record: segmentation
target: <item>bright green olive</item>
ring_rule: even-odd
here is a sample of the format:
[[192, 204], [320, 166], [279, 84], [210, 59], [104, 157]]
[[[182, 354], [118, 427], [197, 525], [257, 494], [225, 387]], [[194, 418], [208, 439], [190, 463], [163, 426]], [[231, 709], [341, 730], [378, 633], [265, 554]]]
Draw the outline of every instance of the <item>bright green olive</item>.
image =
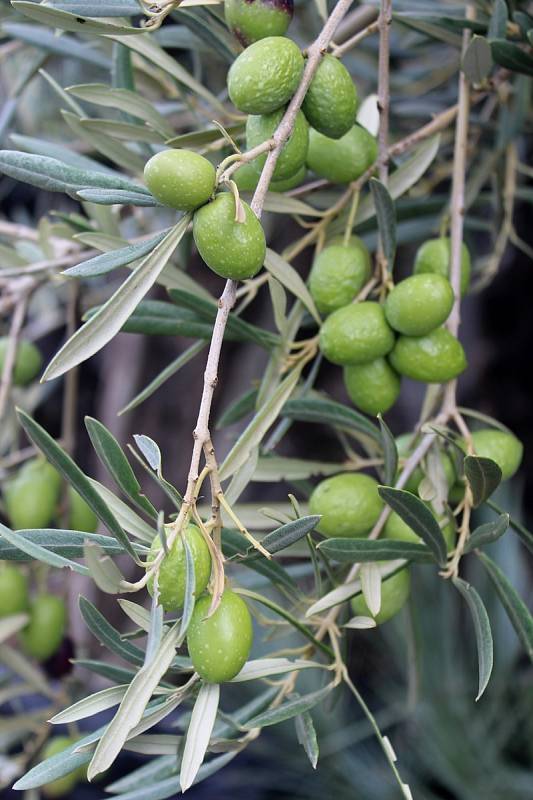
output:
[[[186, 555], [182, 537], [178, 536], [174, 542], [170, 551], [163, 559], [159, 571], [158, 587], [160, 594], [160, 603], [166, 611], [173, 611], [182, 608], [184, 602], [186, 586]], [[193, 558], [195, 578], [195, 597], [201, 595], [206, 588], [211, 574], [211, 558], [209, 549], [199, 528], [194, 525], [190, 524], [184, 534]], [[157, 535], [153, 542], [146, 562], [150, 564], [159, 553], [162, 546], [160, 539]], [[153, 595], [153, 578], [148, 583], [149, 592]]]
[[[77, 784], [81, 781], [86, 780], [86, 766], [82, 766], [63, 776], [43, 786], [41, 790], [43, 794], [46, 798], [58, 798], [68, 796], [73, 796], [72, 792]], [[57, 755], [73, 745], [76, 741], [75, 739], [67, 736], [52, 736], [47, 743], [41, 752], [41, 757], [43, 761]]]
[[30, 610], [30, 620], [28, 624], [19, 634], [23, 647], [27, 654], [39, 661], [45, 661], [57, 652], [64, 637], [67, 623], [67, 611], [64, 601], [59, 597], [49, 594], [42, 594], [34, 597]]
[[266, 244], [263, 228], [248, 204], [240, 200], [244, 214], [244, 222], [236, 221], [236, 207], [234, 195], [227, 193], [220, 193], [214, 200], [197, 211], [193, 221], [193, 236], [198, 251], [205, 262], [213, 271], [222, 277], [234, 280], [244, 280], [253, 277], [262, 267], [266, 253]]
[[[421, 539], [402, 519], [396, 512], [391, 512], [387, 520], [383, 530], [383, 538], [388, 539], [416, 543], [418, 544], [423, 543]], [[448, 552], [452, 550], [455, 544], [456, 532], [454, 525], [446, 518], [440, 525], [446, 543]], [[437, 520], [436, 515], [432, 512]]]
[[310, 499], [310, 513], [323, 516], [316, 529], [327, 537], [356, 537], [361, 536], [369, 532], [377, 521], [384, 505], [378, 493], [378, 482], [370, 476], [358, 473], [344, 473], [326, 479], [320, 482], [314, 490]]
[[19, 568], [6, 563], [0, 563], [0, 618], [24, 612], [28, 609], [29, 603], [28, 586], [27, 577]]
[[[475, 455], [491, 459], [497, 463], [502, 472], [502, 480], [506, 480], [514, 476], [521, 464], [523, 455], [523, 446], [519, 439], [510, 432], [492, 428], [473, 431], [472, 437]], [[461, 444], [466, 451], [466, 446], [463, 441]]]
[[[450, 239], [446, 237], [441, 237], [426, 241], [418, 250], [415, 259], [414, 274], [427, 273], [438, 274], [449, 279], [450, 259]], [[465, 295], [468, 290], [470, 282], [471, 266], [471, 259], [468, 249], [464, 243], [461, 245], [461, 278], [460, 282], [461, 290], [461, 295]]]
[[[232, 178], [241, 192], [254, 192], [257, 186], [260, 177], [259, 173], [254, 166], [254, 162], [243, 164], [232, 176]], [[307, 170], [304, 164], [294, 175], [284, 179], [270, 181], [269, 188], [270, 192], [282, 193], [290, 190], [302, 184], [305, 179]]]
[[394, 335], [385, 318], [382, 306], [376, 302], [366, 301], [359, 303], [353, 303], [335, 311], [326, 319], [320, 331], [320, 348], [325, 357], [330, 361], [341, 366], [366, 363], [374, 360], [389, 353], [394, 345]]
[[275, 36], [282, 36], [288, 28], [294, 13], [294, 0], [225, 0], [225, 18], [228, 25], [239, 41], [245, 46], [266, 37]]
[[[42, 357], [37, 347], [30, 341], [23, 339], [18, 342], [17, 347], [12, 377], [13, 384], [17, 386], [25, 386], [31, 382], [40, 372], [42, 365]], [[2, 372], [9, 341], [8, 337], [0, 337], [0, 375]]]
[[38, 528], [47, 528], [54, 518], [60, 495], [61, 487], [61, 479], [59, 473], [47, 462], [40, 457], [27, 462], [20, 470], [15, 477], [6, 482], [4, 489], [4, 496], [6, 511], [12, 527], [16, 530]]
[[212, 598], [206, 594], [197, 601], [187, 633], [187, 645], [194, 668], [201, 678], [210, 683], [221, 683], [230, 680], [238, 674], [248, 659], [253, 641], [253, 625], [248, 607], [241, 597], [229, 589], [225, 589], [217, 609], [211, 616], [207, 618]]
[[[439, 456], [442, 469], [446, 482], [450, 488], [456, 480], [456, 472], [451, 458], [447, 453], [439, 448]], [[413, 449], [413, 436], [409, 433], [405, 433], [395, 438], [399, 458], [403, 461], [410, 455]], [[421, 467], [417, 466], [409, 478], [405, 486], [405, 490], [417, 495], [420, 484], [424, 477], [424, 473]], [[398, 475], [402, 472], [400, 468]]]
[[[379, 612], [374, 619], [378, 625], [385, 623], [397, 614], [403, 607], [407, 601], [410, 591], [410, 573], [406, 567], [382, 581], [381, 590], [381, 607]], [[362, 593], [351, 600], [351, 604], [353, 612], [357, 616], [365, 616], [372, 617]]]
[[322, 59], [304, 99], [302, 109], [310, 125], [317, 131], [327, 137], [334, 139], [339, 139], [346, 134], [355, 124], [358, 101], [357, 91], [349, 72], [339, 60], [332, 55], [326, 54]]
[[385, 413], [395, 404], [400, 392], [401, 382], [398, 374], [394, 371], [385, 358], [379, 358], [365, 364], [348, 366], [344, 368], [344, 381], [347, 392], [354, 405], [363, 412], [375, 416], [380, 413]]
[[206, 203], [215, 191], [216, 173], [214, 166], [204, 157], [192, 151], [180, 149], [169, 149], [160, 152], [153, 156], [146, 164], [144, 170], [144, 176], [147, 187], [156, 199], [163, 204], [177, 210], [192, 211]]
[[312, 128], [310, 129], [307, 162], [309, 168], [318, 175], [334, 183], [348, 183], [357, 179], [374, 163], [377, 157], [377, 142], [366, 129], [356, 124], [343, 136], [339, 139], [334, 139], [325, 136]]
[[252, 44], [237, 57], [228, 74], [228, 90], [231, 101], [241, 112], [257, 115], [270, 113], [287, 104], [299, 85], [304, 66], [303, 57], [297, 45], [289, 39], [281, 36], [272, 36], [260, 40]]
[[[286, 179], [292, 177], [305, 165], [308, 148], [309, 136], [309, 126], [303, 113], [299, 111], [291, 134], [280, 152], [273, 175], [274, 180]], [[246, 125], [246, 144], [248, 151], [271, 139], [277, 129], [285, 113], [285, 109], [279, 109], [276, 111], [262, 115], [249, 115]], [[252, 163], [259, 173], [262, 171], [267, 157], [266, 153], [257, 157]]]
[[411, 379], [428, 383], [443, 383], [457, 377], [466, 369], [467, 363], [465, 354], [461, 343], [445, 328], [437, 328], [425, 336], [415, 337], [400, 336], [389, 356], [390, 362], [397, 372]]
[[410, 277], [397, 284], [388, 295], [384, 308], [387, 321], [392, 328], [400, 333], [410, 336], [422, 336], [427, 334], [444, 323], [448, 317], [452, 309], [454, 301], [454, 295], [451, 285], [447, 279], [437, 274], [418, 274]]
[[76, 491], [70, 484], [67, 489], [68, 497], [68, 502], [69, 512], [68, 523], [71, 530], [83, 531], [89, 533], [94, 533], [98, 526], [98, 518], [82, 497]]
[[371, 267], [370, 253], [364, 244], [357, 236], [352, 236], [345, 245], [342, 241], [329, 243], [315, 258], [309, 278], [309, 285], [310, 291], [320, 313], [325, 315], [350, 304], [370, 277]]

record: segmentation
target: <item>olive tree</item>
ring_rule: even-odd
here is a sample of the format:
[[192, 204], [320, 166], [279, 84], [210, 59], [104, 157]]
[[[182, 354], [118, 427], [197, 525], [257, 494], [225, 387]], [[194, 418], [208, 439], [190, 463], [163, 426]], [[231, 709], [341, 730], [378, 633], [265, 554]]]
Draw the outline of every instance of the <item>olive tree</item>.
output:
[[[513, 198], [527, 167], [520, 162], [519, 136], [529, 123], [532, 24], [525, 3], [468, 2], [464, 12], [446, 13], [446, 5], [393, 2], [354, 7], [352, 0], [293, 4], [290, 0], [165, 0], [151, 4], [143, 0], [14, 0], [2, 12], [4, 68], [16, 76], [0, 125], [5, 137], [27, 90], [44, 86], [60, 100], [62, 144], [11, 131], [12, 148], [0, 152], [1, 173], [40, 190], [68, 194], [79, 206], [28, 225], [1, 220], [1, 307], [7, 326], [1, 345], [0, 415], [7, 421], [2, 450], [4, 524], [0, 526], [0, 659], [13, 677], [12, 696], [38, 690], [48, 703], [45, 715], [31, 720], [32, 736], [8, 739], [4, 784], [29, 792], [43, 786], [60, 794], [107, 771], [124, 749], [148, 755], [151, 761], [110, 786], [119, 798], [169, 798], [219, 771], [259, 736], [263, 728], [290, 720], [313, 768], [320, 757], [312, 710], [344, 692], [351, 694], [369, 722], [401, 796], [413, 797], [391, 743], [349, 674], [346, 640], [385, 623], [407, 603], [413, 566], [460, 595], [471, 617], [479, 659], [478, 698], [487, 690], [493, 665], [491, 622], [480, 594], [462, 575], [470, 558], [481, 563], [529, 658], [533, 653], [533, 622], [529, 610], [485, 547], [512, 530], [531, 551], [533, 536], [490, 498], [502, 480], [510, 479], [521, 465], [522, 445], [505, 425], [457, 403], [457, 379], [468, 367], [460, 339], [461, 297], [486, 285], [496, 273], [508, 242], [527, 250], [513, 226]], [[85, 418], [89, 439], [116, 492], [84, 473], [73, 458], [78, 366], [101, 351], [119, 333], [184, 336], [194, 342], [127, 404], [126, 412], [142, 404], [193, 359], [205, 360], [203, 391], [197, 399], [183, 386], [181, 401], [198, 405], [187, 480], [176, 487], [169, 480], [164, 445], [139, 432], [128, 451], [97, 418]], [[59, 691], [49, 686], [39, 666], [59, 648], [67, 622], [64, 604], [46, 585], [50, 569], [76, 573], [112, 597], [135, 631], [124, 636], [88, 598], [80, 597], [82, 619], [105, 650], [100, 660], [78, 659], [78, 665], [110, 681], [108, 688], [86, 692], [81, 682], [64, 681]], [[419, 112], [394, 116], [391, 35], [449, 60], [433, 85], [443, 87], [437, 111], [421, 126]], [[266, 366], [221, 420], [241, 427], [230, 448], [213, 444], [211, 408], [218, 384], [225, 380], [220, 360], [226, 339], [248, 343], [268, 354]], [[286, 457], [276, 451], [294, 422], [326, 426], [345, 454], [338, 463]], [[54, 293], [67, 340], [47, 365], [38, 388], [41, 358], [31, 326], [43, 287]], [[394, 405], [405, 378], [428, 385], [416, 427], [396, 438], [382, 416]], [[63, 380], [63, 436], [55, 440], [33, 417], [50, 383]], [[292, 483], [297, 489], [265, 513], [240, 501], [248, 485], [259, 481]], [[486, 214], [489, 189], [491, 246], [476, 258], [464, 244], [465, 224]], [[217, 301], [186, 268], [195, 250], [210, 270], [227, 280]], [[320, 386], [324, 360], [341, 367], [350, 405], [331, 398]], [[375, 93], [362, 99], [356, 90], [358, 53], [369, 40]], [[49, 72], [49, 62], [103, 75], [99, 82], [67, 84]], [[396, 270], [398, 245], [423, 239], [410, 277], [400, 280]], [[261, 291], [270, 297], [274, 330], [242, 315]], [[223, 711], [226, 685], [247, 682], [253, 687], [247, 701], [228, 714]], [[132, 464], [152, 481], [174, 511], [165, 515], [142, 489]], [[279, 253], [268, 247], [273, 221], [288, 225], [293, 241]], [[80, 737], [76, 723], [111, 709], [108, 723]], [[275, 639], [254, 654], [255, 640], [291, 631], [291, 647], [278, 648]], [[158, 735], [157, 724], [178, 718], [184, 735]], [[251, 570], [269, 584], [263, 593], [243, 585]], [[493, 520], [475, 528], [472, 513], [481, 506], [492, 511]], [[53, 725], [69, 725], [69, 737], [53, 737]], [[81, 326], [76, 319], [78, 292], [86, 308]], [[156, 284], [167, 292], [167, 300], [149, 299]], [[301, 253], [308, 259], [305, 274], [294, 266]], [[112, 273], [123, 266], [130, 272], [121, 282]]]

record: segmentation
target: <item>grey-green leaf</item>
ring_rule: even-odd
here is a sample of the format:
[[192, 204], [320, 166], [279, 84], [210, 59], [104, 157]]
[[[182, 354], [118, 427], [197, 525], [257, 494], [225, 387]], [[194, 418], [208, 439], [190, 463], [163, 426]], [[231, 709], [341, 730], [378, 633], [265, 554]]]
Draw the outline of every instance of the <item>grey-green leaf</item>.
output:
[[287, 402], [282, 411], [283, 416], [294, 420], [327, 424], [344, 431], [364, 433], [376, 441], [380, 441], [380, 434], [377, 428], [364, 416], [340, 403], [331, 400], [302, 398]]
[[470, 455], [465, 457], [464, 462], [464, 471], [472, 493], [474, 509], [478, 507], [486, 501], [500, 484], [502, 477], [502, 472], [499, 466], [494, 460], [483, 457]]
[[465, 52], [462, 59], [462, 69], [470, 83], [475, 84], [481, 84], [489, 75], [493, 65], [493, 59], [490, 45], [485, 37], [474, 35]]
[[510, 519], [508, 514], [501, 514], [499, 518], [495, 521], [483, 524], [474, 530], [470, 535], [466, 543], [464, 552], [470, 552], [478, 548], [497, 541], [509, 528]]
[[440, 566], [446, 565], [447, 549], [445, 540], [437, 520], [421, 499], [407, 491], [390, 487], [381, 486], [377, 489], [381, 497], [426, 544], [434, 555]]
[[391, 561], [402, 559], [423, 563], [431, 563], [435, 560], [432, 552], [426, 545], [413, 542], [406, 542], [384, 539], [375, 540], [351, 538], [332, 538], [326, 539], [319, 543], [318, 548], [329, 557], [339, 562], [360, 563], [384, 561]]
[[327, 697], [333, 688], [333, 684], [328, 684], [327, 686], [319, 690], [286, 702], [276, 708], [268, 710], [254, 717], [243, 726], [248, 730], [274, 725], [304, 713], [308, 711]]
[[369, 182], [370, 187], [373, 196], [383, 253], [386, 259], [389, 271], [392, 272], [396, 251], [396, 213], [393, 200], [386, 186], [375, 178], [371, 178]]
[[392, 433], [380, 414], [379, 413], [378, 418], [380, 427], [382, 444], [384, 456], [384, 477], [385, 483], [389, 485], [393, 483], [397, 472], [398, 464], [398, 452], [396, 442]]
[[465, 581], [459, 578], [454, 578], [452, 582], [464, 598], [470, 610], [475, 630], [478, 655], [479, 681], [476, 701], [480, 699], [486, 688], [491, 676], [493, 665], [493, 642], [490, 622], [484, 605], [477, 591]]

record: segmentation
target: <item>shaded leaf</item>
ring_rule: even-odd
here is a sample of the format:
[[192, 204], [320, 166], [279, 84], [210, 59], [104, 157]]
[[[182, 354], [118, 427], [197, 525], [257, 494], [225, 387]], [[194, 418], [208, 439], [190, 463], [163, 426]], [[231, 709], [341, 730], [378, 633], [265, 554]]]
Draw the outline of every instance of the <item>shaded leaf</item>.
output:
[[381, 561], [391, 561], [399, 559], [404, 559], [415, 562], [426, 563], [434, 562], [433, 552], [424, 544], [385, 539], [374, 540], [351, 538], [332, 538], [320, 541], [318, 548], [329, 557], [339, 562], [356, 563], [361, 563]]
[[112, 33], [116, 35], [133, 34], [141, 34], [145, 32], [143, 28], [135, 28], [131, 26], [93, 20], [89, 18], [80, 16], [77, 12], [73, 13], [60, 9], [25, 0], [10, 0], [13, 7], [27, 16], [51, 28], [58, 28], [70, 32], [78, 32], [96, 35], [107, 35]]
[[118, 630], [111, 625], [103, 615], [92, 603], [82, 596], [79, 599], [79, 605], [82, 616], [87, 626], [100, 643], [117, 655], [129, 662], [138, 666], [142, 666], [144, 662], [144, 652], [139, 648], [124, 640]]
[[452, 582], [464, 598], [470, 610], [475, 630], [478, 655], [479, 677], [478, 694], [475, 701], [479, 700], [485, 690], [491, 675], [493, 664], [493, 643], [490, 622], [484, 605], [477, 591], [465, 581], [459, 578], [454, 578]]
[[502, 471], [496, 462], [491, 459], [483, 457], [470, 455], [465, 457], [464, 462], [464, 471], [470, 487], [472, 494], [474, 508], [478, 507], [485, 502], [500, 484], [502, 477]]
[[114, 109], [118, 109], [145, 122], [166, 138], [174, 133], [172, 127], [165, 117], [156, 110], [152, 104], [137, 92], [128, 89], [111, 87], [104, 84], [80, 84], [66, 88], [68, 93], [86, 102]]
[[495, 39], [490, 42], [492, 57], [496, 63], [514, 72], [532, 76], [533, 74], [533, 58], [518, 45], [503, 39]]
[[248, 730], [274, 725], [306, 712], [325, 699], [334, 687], [330, 684], [319, 690], [286, 702], [273, 709], [270, 709], [254, 717], [246, 723], [243, 727]]
[[316, 668], [325, 668], [321, 663], [299, 659], [294, 661], [284, 658], [263, 658], [248, 661], [241, 670], [230, 682], [236, 683], [284, 674], [303, 669]]
[[473, 84], [481, 84], [489, 75], [493, 65], [493, 61], [490, 44], [485, 37], [475, 35], [471, 40], [462, 59], [462, 69], [469, 82]]
[[124, 553], [124, 547], [114, 538], [98, 534], [91, 534], [81, 531], [74, 531], [58, 529], [31, 529], [16, 531], [16, 540], [8, 540], [0, 535], [0, 560], [27, 562], [35, 558], [28, 550], [24, 542], [30, 542], [52, 553], [62, 556], [67, 559], [84, 557], [84, 542], [89, 541], [94, 541], [102, 548], [104, 552], [112, 555]]
[[273, 554], [289, 547], [315, 529], [321, 517], [316, 515], [301, 518], [282, 526], [264, 537], [261, 543], [264, 548]]
[[125, 266], [152, 252], [156, 245], [160, 243], [169, 231], [166, 230], [147, 240], [138, 244], [128, 245], [94, 257], [65, 270], [63, 274], [69, 277], [84, 278], [89, 278], [105, 274], [120, 267]]
[[396, 251], [396, 213], [394, 203], [387, 187], [376, 178], [371, 178], [369, 183], [373, 198], [376, 211], [379, 233], [384, 255], [387, 261], [389, 272], [393, 269]]
[[313, 768], [316, 769], [319, 755], [319, 747], [316, 732], [311, 715], [308, 711], [295, 717], [295, 726], [298, 741], [303, 748]]
[[355, 431], [366, 434], [376, 441], [380, 441], [380, 435], [378, 429], [364, 416], [340, 403], [331, 400], [303, 398], [287, 402], [282, 410], [282, 416], [301, 421], [328, 424], [338, 429], [350, 432]]
[[433, 514], [422, 500], [407, 491], [390, 487], [379, 486], [378, 491], [381, 497], [426, 544], [433, 554], [440, 565], [446, 564], [447, 554], [447, 546], [439, 524]]
[[502, 514], [496, 521], [483, 524], [474, 530], [470, 535], [466, 543], [464, 552], [470, 552], [478, 548], [496, 541], [508, 530], [510, 518], [508, 514]]
[[201, 687], [196, 700], [187, 732], [180, 773], [180, 784], [183, 793], [192, 785], [205, 756], [217, 714], [221, 687], [217, 684], [209, 684], [205, 683]]
[[5, 540], [14, 547], [21, 550], [33, 559], [57, 568], [68, 568], [79, 574], [88, 575], [89, 572], [87, 568], [65, 557], [43, 547], [30, 539], [22, 536], [19, 540], [19, 535], [0, 523], [0, 539]]
[[89, 573], [100, 590], [109, 594], [118, 594], [121, 590], [122, 582], [124, 581], [124, 577], [114, 561], [94, 542], [87, 541], [84, 548], [84, 553]]
[[398, 452], [396, 442], [392, 433], [380, 414], [379, 413], [378, 419], [381, 435], [381, 439], [384, 456], [384, 479], [386, 484], [392, 484], [397, 473], [398, 465]]
[[299, 299], [304, 306], [319, 325], [321, 325], [321, 318], [313, 299], [306, 285], [296, 270], [286, 261], [279, 255], [272, 250], [267, 248], [264, 265], [268, 272], [298, 299]]

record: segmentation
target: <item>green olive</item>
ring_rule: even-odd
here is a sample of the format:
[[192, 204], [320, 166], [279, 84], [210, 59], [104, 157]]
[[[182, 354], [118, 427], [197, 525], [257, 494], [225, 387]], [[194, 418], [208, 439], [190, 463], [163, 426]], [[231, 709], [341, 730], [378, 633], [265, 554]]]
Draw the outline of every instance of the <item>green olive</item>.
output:
[[374, 163], [377, 157], [377, 142], [366, 129], [356, 124], [343, 136], [339, 139], [334, 139], [325, 136], [312, 128], [310, 129], [307, 162], [309, 168], [318, 175], [334, 183], [348, 183], [357, 179]]
[[[168, 554], [164, 556], [159, 571], [158, 587], [160, 595], [160, 603], [166, 611], [173, 611], [182, 608], [184, 602], [186, 586], [186, 555], [182, 537], [178, 536], [174, 542]], [[199, 528], [194, 525], [190, 524], [184, 534], [192, 554], [194, 564], [195, 582], [195, 593], [197, 597], [203, 593], [207, 586], [211, 572], [211, 558], [209, 549]], [[162, 547], [161, 539], [157, 536], [153, 542], [146, 562], [149, 565], [159, 553]], [[153, 595], [153, 578], [148, 583], [149, 592]]]
[[[410, 573], [406, 567], [382, 581], [381, 590], [381, 607], [379, 612], [374, 619], [378, 625], [385, 623], [397, 614], [403, 607], [407, 601], [410, 591]], [[351, 604], [354, 614], [358, 616], [367, 616], [372, 617], [362, 593], [351, 600]]]
[[253, 641], [253, 627], [250, 613], [244, 600], [237, 594], [227, 588], [223, 593], [217, 610], [207, 618], [212, 598], [206, 594], [197, 601], [187, 633], [187, 645], [194, 668], [203, 680], [212, 683], [221, 683], [230, 680], [238, 674], [248, 659]]
[[228, 90], [231, 101], [242, 112], [255, 115], [271, 113], [287, 104], [299, 85], [304, 66], [303, 57], [297, 45], [289, 39], [281, 36], [271, 36], [253, 43], [240, 54], [230, 68], [228, 75]]
[[34, 598], [30, 608], [30, 620], [28, 624], [19, 634], [23, 647], [27, 654], [39, 661], [45, 661], [57, 652], [63, 640], [67, 623], [67, 610], [64, 602], [60, 597], [49, 594], [41, 594]]
[[[445, 237], [441, 237], [426, 241], [418, 250], [415, 259], [414, 274], [427, 273], [438, 274], [449, 279], [450, 261], [450, 255], [451, 243], [449, 238]], [[461, 247], [461, 278], [460, 282], [461, 290], [461, 296], [467, 293], [470, 284], [471, 264], [470, 254], [464, 242]]]
[[4, 489], [4, 496], [6, 511], [12, 527], [16, 530], [24, 529], [45, 528], [50, 525], [55, 515], [61, 491], [61, 478], [55, 468], [41, 458], [37, 458], [27, 462], [20, 470], [15, 477], [6, 482]]
[[0, 563], [0, 618], [24, 612], [28, 609], [29, 603], [28, 586], [27, 577], [19, 568], [6, 563]]
[[275, 36], [282, 36], [288, 28], [294, 13], [294, 0], [225, 0], [225, 18], [228, 25], [239, 41], [245, 46], [266, 37]]
[[323, 58], [317, 70], [304, 99], [302, 109], [310, 125], [317, 131], [327, 137], [334, 139], [339, 139], [346, 134], [355, 124], [358, 101], [357, 90], [348, 71], [340, 61], [332, 55], [326, 54]]
[[98, 519], [96, 515], [85, 501], [70, 484], [67, 488], [69, 512], [68, 523], [71, 530], [83, 531], [89, 533], [94, 533], [98, 526]]
[[266, 245], [264, 233], [261, 224], [249, 206], [241, 200], [245, 218], [243, 222], [236, 221], [235, 199], [231, 193], [221, 193], [211, 202], [199, 209], [194, 216], [193, 225], [193, 236], [198, 250], [205, 263], [216, 273], [222, 277], [234, 280], [244, 280], [253, 277], [262, 267], [266, 253]]
[[400, 336], [389, 356], [390, 362], [396, 371], [411, 379], [428, 383], [443, 383], [457, 377], [466, 369], [467, 363], [465, 354], [461, 343], [445, 328], [438, 328], [424, 336], [414, 337]]
[[[309, 136], [309, 126], [303, 113], [299, 111], [291, 134], [280, 152], [273, 175], [274, 180], [286, 179], [292, 177], [305, 165], [308, 148]], [[277, 129], [285, 113], [285, 109], [279, 109], [276, 111], [262, 115], [249, 115], [246, 125], [246, 141], [247, 149], [251, 150], [271, 138]], [[252, 163], [259, 173], [262, 171], [267, 157], [266, 153], [257, 157]]]
[[385, 318], [382, 306], [376, 302], [367, 301], [348, 305], [333, 312], [326, 320], [320, 330], [320, 348], [325, 357], [331, 362], [342, 366], [367, 363], [385, 355], [390, 352], [394, 345], [394, 335]]
[[350, 304], [370, 277], [371, 267], [370, 255], [364, 243], [357, 236], [352, 236], [345, 244], [342, 240], [328, 243], [315, 259], [309, 277], [309, 285], [310, 291], [320, 313], [325, 315]]
[[384, 505], [378, 493], [378, 482], [370, 476], [358, 473], [344, 473], [326, 479], [320, 482], [314, 490], [310, 499], [310, 513], [323, 516], [316, 529], [326, 537], [356, 537], [361, 536], [369, 532], [377, 521]]
[[355, 406], [365, 413], [375, 416], [380, 413], [385, 413], [395, 404], [400, 392], [401, 382], [398, 374], [394, 371], [385, 358], [379, 358], [365, 364], [348, 366], [344, 368], [344, 381], [348, 395]]
[[[40, 372], [42, 365], [42, 357], [37, 347], [31, 342], [22, 338], [17, 344], [14, 366], [12, 376], [13, 384], [17, 386], [25, 386], [31, 382]], [[0, 337], [0, 375], [2, 372], [9, 341], [8, 337]]]
[[192, 151], [179, 149], [169, 149], [160, 152], [153, 156], [145, 165], [144, 176], [147, 187], [156, 199], [163, 204], [177, 210], [192, 211], [206, 203], [215, 191], [216, 173], [214, 166], [204, 157]]
[[385, 315], [390, 326], [400, 333], [410, 336], [422, 336], [427, 334], [444, 323], [448, 317], [452, 309], [454, 301], [454, 295], [451, 285], [447, 279], [437, 274], [418, 274], [410, 277], [397, 284], [390, 293], [385, 303]]
[[[259, 173], [255, 167], [255, 161], [244, 164], [231, 176], [241, 192], [251, 192], [255, 191], [260, 177]], [[287, 178], [278, 180], [272, 180], [269, 185], [269, 192], [282, 193], [293, 189], [302, 184], [305, 179], [307, 171], [304, 164], [295, 174]]]

